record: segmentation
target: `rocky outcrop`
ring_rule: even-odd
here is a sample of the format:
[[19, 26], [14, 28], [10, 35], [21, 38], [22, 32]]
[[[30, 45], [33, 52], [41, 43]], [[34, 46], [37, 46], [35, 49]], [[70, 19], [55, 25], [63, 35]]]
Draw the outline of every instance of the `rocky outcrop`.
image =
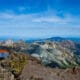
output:
[[44, 42], [42, 45], [41, 43], [39, 44], [40, 43], [31, 44], [31, 46], [29, 46], [29, 48], [27, 50], [28, 53], [40, 60], [41, 60], [41, 62], [45, 65], [51, 65], [52, 67], [52, 63], [54, 68], [54, 66], [57, 67], [63, 67], [64, 68], [69, 67], [73, 67], [79, 65], [78, 62], [79, 64], [79, 56], [77, 56], [77, 53], [76, 55], [72, 49], [73, 48], [77, 47], [73, 45], [76, 45], [72, 43], [74, 42], [68, 41], [65, 42], [59, 42], [61, 43], [57, 42]]
[[54, 68], [46, 67], [41, 64], [36, 62], [36, 60], [32, 59], [28, 59], [27, 63], [24, 67], [24, 69], [23, 69], [21, 74], [19, 78], [21, 79], [19, 80], [80, 80], [80, 68], [74, 68], [76, 67], [72, 68], [62, 69]]
[[2, 67], [1, 66], [0, 64], [0, 79], [3, 80], [15, 80], [14, 76], [11, 72], [6, 69]]

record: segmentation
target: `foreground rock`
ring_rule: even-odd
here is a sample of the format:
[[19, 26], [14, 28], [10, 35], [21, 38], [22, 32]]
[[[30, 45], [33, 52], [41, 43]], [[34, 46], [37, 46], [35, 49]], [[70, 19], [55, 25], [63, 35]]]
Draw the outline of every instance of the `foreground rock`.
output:
[[39, 63], [41, 62], [37, 61], [33, 58], [32, 59], [28, 59], [27, 62], [27, 64], [25, 65], [23, 70], [22, 71], [21, 75], [19, 76], [20, 80], [80, 80], [80, 68], [75, 68], [74, 66], [74, 68], [60, 69], [56, 68], [52, 68], [46, 67]]
[[15, 80], [14, 77], [14, 76], [11, 72], [6, 69], [4, 69], [4, 68], [0, 66], [0, 80]]

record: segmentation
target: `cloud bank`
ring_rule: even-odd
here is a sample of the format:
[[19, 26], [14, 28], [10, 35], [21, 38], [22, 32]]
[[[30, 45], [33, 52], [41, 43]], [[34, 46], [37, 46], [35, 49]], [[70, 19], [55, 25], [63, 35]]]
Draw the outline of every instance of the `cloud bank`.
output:
[[[0, 10], [0, 36], [9, 36], [13, 37], [30, 38], [36, 37], [34, 38], [42, 38], [52, 36], [72, 36], [79, 37], [80, 35], [80, 19], [79, 4], [77, 3], [80, 3], [76, 0], [76, 4], [75, 1], [75, 0], [72, 1], [66, 0], [66, 4], [63, 0], [38, 0], [40, 1], [34, 0], [36, 1], [30, 0], [25, 0], [25, 2], [21, 0], [19, 0], [19, 3], [15, 1], [15, 0], [11, 2], [12, 1], [8, 0], [8, 2], [5, 1], [7, 0], [4, 0], [0, 3], [0, 4], [2, 3], [3, 5], [0, 5], [2, 8]], [[68, 2], [69, 7], [66, 5]], [[6, 2], [4, 6], [4, 1]], [[72, 4], [70, 3], [73, 2]]]

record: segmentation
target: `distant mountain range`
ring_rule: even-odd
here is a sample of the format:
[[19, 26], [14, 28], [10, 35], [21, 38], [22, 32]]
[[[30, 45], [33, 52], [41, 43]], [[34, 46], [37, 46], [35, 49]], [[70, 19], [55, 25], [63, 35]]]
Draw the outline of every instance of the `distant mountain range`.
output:
[[31, 42], [29, 43], [37, 41], [35, 42], [41, 42], [42, 40], [42, 42], [46, 40], [53, 41], [57, 41], [70, 40], [76, 42], [80, 42], [80, 38], [78, 37], [64, 37], [66, 38], [62, 37], [50, 37], [50, 38], [38, 39], [29, 39], [25, 41], [27, 42]]
[[[51, 37], [53, 38], [39, 39], [31, 40], [30, 42], [21, 40], [14, 42], [16, 41], [10, 40], [0, 41], [0, 48], [1, 50], [5, 50], [9, 51], [10, 54], [9, 54], [8, 58], [1, 62], [1, 67], [4, 68], [6, 69], [4, 70], [8, 73], [7, 71], [9, 70], [10, 71], [10, 75], [8, 75], [5, 73], [6, 76], [10, 76], [10, 78], [9, 79], [7, 78], [6, 80], [12, 80], [10, 79], [21, 80], [26, 80], [24, 79], [33, 80], [54, 80], [52, 79], [57, 80], [61, 79], [66, 80], [71, 80], [71, 78], [73, 78], [72, 80], [80, 80], [80, 68], [77, 67], [80, 67], [80, 42], [76, 40], [77, 41], [74, 41], [70, 39], [58, 37]], [[36, 75], [41, 75], [38, 77], [36, 77]], [[46, 75], [49, 75], [47, 79]], [[0, 72], [2, 73], [4, 71]], [[57, 75], [54, 74], [56, 73]], [[13, 78], [11, 77], [14, 76]], [[2, 70], [1, 68], [0, 69]]]
[[56, 67], [65, 67], [63, 68], [67, 67], [76, 66], [80, 64], [80, 50], [79, 52], [80, 48], [80, 44], [77, 45], [77, 44], [71, 41], [67, 41], [57, 42], [59, 41], [55, 42], [51, 42], [45, 41], [46, 42], [38, 43], [36, 42], [31, 44], [27, 50], [27, 54], [28, 53], [37, 58], [40, 60], [41, 60], [42, 64], [47, 65], [45, 66]]
[[10, 40], [4, 42], [4, 44], [2, 41], [1, 45], [3, 44], [5, 46], [9, 47], [9, 46], [13, 48], [10, 50], [17, 52], [22, 52], [28, 54], [29, 54], [34, 57], [36, 57], [39, 61], [40, 59], [41, 63], [47, 66], [54, 67], [59, 67], [64, 68], [68, 67], [79, 66], [80, 64], [80, 43], [78, 39], [78, 42], [76, 38], [75, 41], [72, 37], [71, 39], [69, 38], [53, 37], [52, 38], [40, 39], [35, 39], [27, 41], [26, 42], [21, 40], [19, 41], [14, 42]]
[[43, 64], [47, 66], [53, 67], [57, 67], [55, 66], [60, 67], [70, 67], [80, 65], [80, 40], [79, 42], [80, 39], [78, 38], [68, 38], [54, 37], [50, 37], [52, 38], [40, 39], [32, 40], [29, 47], [28, 47], [26, 51], [28, 52], [26, 53], [28, 53], [42, 61]]
[[32, 42], [39, 41], [43, 41], [47, 40], [56, 41], [69, 40], [76, 42], [80, 42], [80, 37], [56, 37], [44, 38], [24, 38], [22, 39], [17, 37], [13, 38], [15, 37], [0, 37], [0, 41], [12, 39], [11, 40], [15, 41], [22, 40], [23, 40], [30, 43]]

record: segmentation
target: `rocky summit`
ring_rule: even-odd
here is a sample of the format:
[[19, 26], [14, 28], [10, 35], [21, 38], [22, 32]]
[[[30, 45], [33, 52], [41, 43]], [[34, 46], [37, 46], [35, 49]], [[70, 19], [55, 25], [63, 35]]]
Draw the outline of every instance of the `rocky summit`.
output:
[[[2, 75], [1, 80], [7, 79], [5, 80], [72, 80], [80, 80], [80, 49], [80, 43], [78, 42], [74, 42], [74, 41], [62, 38], [59, 38], [59, 41], [57, 36], [57, 40], [54, 38], [52, 38], [41, 40], [38, 41], [38, 40], [28, 43], [27, 41], [20, 40], [15, 42], [10, 40], [6, 41], [1, 41], [0, 44], [0, 62], [0, 75], [1, 77]], [[5, 58], [3, 55], [7, 54], [8, 52], [8, 54]], [[6, 52], [6, 53], [4, 52], [5, 50]], [[5, 72], [5, 73], [2, 72], [6, 71]], [[7, 77], [8, 75], [9, 77], [9, 78]], [[2, 52], [3, 50], [3, 54]], [[46, 77], [47, 76], [49, 77]]]

